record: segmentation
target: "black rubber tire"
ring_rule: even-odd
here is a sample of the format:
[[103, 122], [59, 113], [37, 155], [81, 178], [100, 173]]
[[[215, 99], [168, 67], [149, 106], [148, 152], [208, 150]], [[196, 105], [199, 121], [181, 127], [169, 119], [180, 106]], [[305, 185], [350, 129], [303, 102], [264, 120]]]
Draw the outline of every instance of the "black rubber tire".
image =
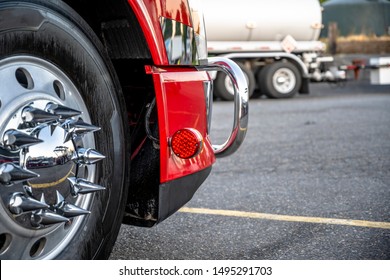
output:
[[[260, 90], [260, 92], [264, 94], [268, 97], [277, 99], [284, 98], [290, 98], [294, 96], [299, 90], [302, 82], [302, 78], [300, 73], [296, 66], [289, 62], [279, 61], [271, 64], [265, 65], [259, 72], [258, 70], [257, 79]], [[275, 75], [280, 71], [285, 71], [290, 78], [291, 85], [289, 85], [287, 90], [283, 92], [282, 90], [275, 85]]]
[[106, 187], [106, 190], [94, 194], [89, 216], [83, 220], [82, 226], [78, 227], [77, 232], [67, 246], [53, 258], [58, 259], [108, 259], [121, 225], [127, 193], [128, 148], [126, 143], [127, 131], [126, 126], [127, 120], [125, 104], [119, 83], [110, 61], [97, 37], [92, 30], [77, 13], [61, 1], [22, 0], [24, 1], [1, 1], [0, 6], [0, 18], [7, 19], [8, 13], [17, 13], [17, 19], [0, 21], [0, 61], [11, 56], [26, 55], [41, 58], [55, 65], [70, 78], [78, 90], [88, 108], [92, 123], [102, 129], [95, 134], [96, 149], [107, 157], [96, 168], [95, 183]]
[[[234, 93], [232, 89], [233, 88], [227, 88], [226, 83], [227, 76], [226, 74], [222, 72], [218, 72], [214, 85], [214, 95], [217, 97], [221, 98], [223, 100], [230, 101], [234, 100]], [[236, 62], [243, 72], [247, 80], [248, 84], [248, 94], [249, 98], [251, 97], [254, 91], [255, 87], [255, 78], [253, 72], [249, 69], [243, 64], [239, 62]]]
[[253, 99], [261, 98], [264, 94], [261, 90], [259, 84], [260, 84], [258, 78], [259, 80], [260, 72], [263, 68], [264, 67], [259, 67], [254, 70], [255, 75], [255, 80], [256, 84], [255, 89], [251, 97]]

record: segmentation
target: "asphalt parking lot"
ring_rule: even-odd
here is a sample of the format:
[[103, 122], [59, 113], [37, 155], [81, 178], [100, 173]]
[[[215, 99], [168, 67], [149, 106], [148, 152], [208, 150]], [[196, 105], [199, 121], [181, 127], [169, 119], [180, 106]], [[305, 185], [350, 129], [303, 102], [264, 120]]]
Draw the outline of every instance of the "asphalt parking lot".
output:
[[[311, 84], [311, 95], [302, 95], [286, 100], [255, 99], [250, 101], [250, 125], [245, 143], [235, 155], [217, 161], [210, 176], [185, 208], [154, 228], [140, 228], [123, 225], [110, 259], [236, 259], [240, 260], [255, 259], [353, 259], [390, 259], [390, 86], [371, 86], [366, 76], [357, 81], [350, 81], [343, 87], [325, 84]], [[221, 141], [229, 129], [230, 102], [219, 102], [214, 103], [214, 117], [212, 138], [216, 141]]]

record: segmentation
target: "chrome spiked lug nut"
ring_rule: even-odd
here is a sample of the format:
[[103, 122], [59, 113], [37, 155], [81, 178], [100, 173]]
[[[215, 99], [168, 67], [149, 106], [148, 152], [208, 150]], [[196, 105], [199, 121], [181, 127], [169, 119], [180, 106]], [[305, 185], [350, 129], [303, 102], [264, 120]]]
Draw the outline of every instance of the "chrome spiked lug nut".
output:
[[79, 194], [85, 194], [92, 193], [106, 189], [105, 187], [95, 184], [84, 179], [82, 179], [74, 177], [69, 177], [68, 180], [70, 183], [71, 188], [71, 192], [73, 196], [77, 196]]
[[101, 129], [99, 127], [86, 123], [80, 119], [78, 120], [69, 119], [62, 124], [62, 128], [67, 132], [65, 136], [64, 142], [68, 141], [76, 136], [81, 136], [87, 133], [95, 132]]
[[[69, 219], [53, 212], [48, 209], [42, 209], [32, 213], [31, 218], [31, 225], [35, 227], [37, 227], [55, 224], [59, 223], [63, 223], [69, 222]], [[42, 203], [46, 203], [45, 200], [44, 194], [43, 193], [40, 200]]]
[[38, 211], [33, 213], [31, 217], [31, 224], [36, 227], [49, 225], [69, 222], [69, 219], [60, 215], [50, 211], [51, 210], [40, 210]]
[[85, 122], [80, 119], [76, 120], [71, 120], [67, 122], [68, 127], [76, 133], [76, 134], [81, 135], [83, 134], [97, 131], [101, 129], [100, 127], [92, 125]]
[[90, 211], [88, 211], [70, 203], [66, 202], [62, 195], [57, 191], [56, 190], [57, 197], [57, 201], [55, 206], [54, 204], [55, 212], [65, 217], [70, 218], [82, 215], [90, 214]]
[[17, 130], [13, 130], [13, 129], [5, 132], [3, 139], [4, 146], [9, 147], [13, 150], [31, 146], [37, 144], [42, 143], [43, 141], [35, 137], [19, 131]]
[[14, 193], [10, 198], [8, 207], [11, 213], [18, 215], [23, 213], [26, 212], [35, 211], [49, 208], [49, 206], [45, 202], [41, 202], [33, 198], [29, 197], [22, 193]]
[[35, 173], [28, 170], [22, 168], [12, 163], [7, 163], [0, 165], [0, 183], [4, 184], [8, 184], [13, 183], [19, 181], [27, 180], [39, 177], [39, 175]]
[[49, 103], [48, 103], [45, 108], [48, 112], [56, 115], [61, 119], [66, 119], [80, 115], [82, 112], [73, 109], [59, 104]]
[[22, 115], [23, 120], [28, 123], [46, 123], [55, 121], [59, 119], [60, 118], [56, 115], [46, 111], [29, 106], [23, 110]]
[[88, 165], [93, 164], [105, 158], [105, 156], [95, 150], [90, 148], [88, 149], [83, 148], [79, 148], [77, 151], [77, 152], [72, 159], [78, 163], [80, 164], [84, 164]]

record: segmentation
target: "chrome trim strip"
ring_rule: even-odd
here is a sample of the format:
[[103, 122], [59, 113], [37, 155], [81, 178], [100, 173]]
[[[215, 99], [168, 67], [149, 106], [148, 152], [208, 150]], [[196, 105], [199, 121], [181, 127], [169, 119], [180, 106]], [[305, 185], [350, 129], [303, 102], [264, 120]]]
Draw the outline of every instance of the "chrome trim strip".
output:
[[217, 157], [224, 157], [233, 154], [241, 145], [245, 138], [248, 124], [248, 86], [244, 74], [238, 65], [230, 59], [222, 57], [212, 57], [208, 59], [208, 65], [204, 66], [198, 66], [197, 69], [204, 71], [221, 71], [228, 75], [232, 82], [234, 89], [234, 110], [233, 127], [230, 135], [224, 144], [219, 145], [213, 145], [214, 152]]
[[207, 123], [207, 133], [210, 133], [211, 129], [212, 112], [213, 102], [213, 81], [209, 80], [211, 81], [205, 81], [203, 82], [204, 88], [205, 97], [206, 105]]

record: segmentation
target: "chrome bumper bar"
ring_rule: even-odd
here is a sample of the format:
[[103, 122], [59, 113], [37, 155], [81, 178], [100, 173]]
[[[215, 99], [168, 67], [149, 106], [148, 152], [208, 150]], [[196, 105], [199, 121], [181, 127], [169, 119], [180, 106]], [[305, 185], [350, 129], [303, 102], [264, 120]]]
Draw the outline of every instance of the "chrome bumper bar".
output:
[[[248, 87], [246, 79], [242, 71], [238, 65], [230, 59], [221, 57], [212, 57], [208, 59], [208, 65], [196, 67], [200, 70], [205, 71], [223, 71], [230, 79], [234, 88], [234, 112], [233, 127], [229, 137], [222, 145], [213, 145], [214, 152], [217, 157], [224, 157], [233, 154], [240, 146], [244, 140], [247, 131], [248, 121]], [[210, 89], [211, 95], [207, 97], [210, 100], [208, 105], [211, 113], [212, 89]]]

